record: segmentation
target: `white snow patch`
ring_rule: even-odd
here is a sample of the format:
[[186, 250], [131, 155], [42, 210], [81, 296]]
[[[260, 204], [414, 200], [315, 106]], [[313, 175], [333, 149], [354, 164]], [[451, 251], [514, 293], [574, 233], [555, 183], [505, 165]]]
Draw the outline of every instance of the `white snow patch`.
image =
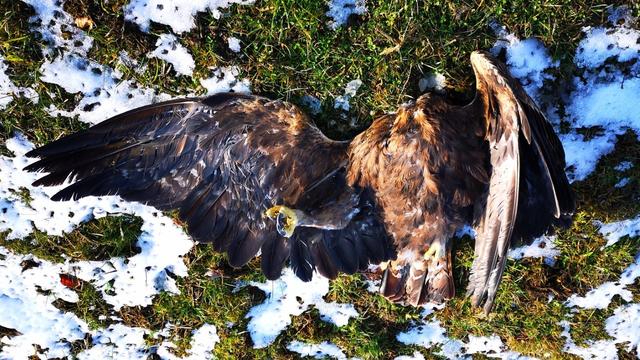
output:
[[555, 265], [555, 259], [560, 253], [560, 251], [555, 244], [555, 236], [542, 236], [534, 240], [532, 244], [523, 246], [509, 250], [508, 257], [517, 260], [526, 257], [544, 258], [545, 263], [550, 266]]
[[247, 328], [254, 344], [254, 348], [262, 348], [270, 345], [285, 328], [291, 324], [291, 315], [298, 316], [313, 306], [319, 311], [321, 319], [340, 327], [346, 325], [351, 317], [357, 317], [358, 313], [352, 304], [327, 303], [323, 298], [329, 291], [329, 280], [315, 273], [310, 282], [304, 282], [297, 277], [290, 268], [286, 268], [278, 280], [263, 283], [251, 282], [250, 285], [257, 287], [267, 295], [267, 299], [263, 303], [251, 308], [246, 317], [251, 319], [248, 324]]
[[45, 61], [40, 68], [41, 76], [40, 80], [44, 82], [55, 84], [61, 87], [68, 93], [77, 93], [90, 94], [112, 84], [115, 80], [114, 75], [111, 70], [95, 62], [93, 62], [79, 55], [71, 54], [62, 57], [58, 57], [50, 61]]
[[73, 111], [60, 110], [52, 107], [48, 110], [51, 115], [61, 115], [71, 117], [78, 115], [80, 120], [92, 124], [102, 121], [121, 112], [157, 101], [167, 99], [169, 95], [158, 95], [151, 89], [141, 89], [131, 81], [120, 81], [121, 74], [107, 67], [85, 58], [92, 45], [94, 40], [75, 26], [73, 19], [63, 8], [63, 2], [48, 0], [29, 0], [25, 2], [33, 7], [36, 13], [30, 20], [34, 23], [39, 23], [34, 28], [49, 44], [42, 49], [46, 59], [40, 67], [42, 81], [58, 85], [70, 93], [80, 93], [84, 95]]
[[398, 341], [404, 344], [421, 346], [428, 349], [435, 345], [444, 344], [450, 341], [456, 343], [460, 341], [448, 338], [445, 333], [447, 331], [441, 326], [439, 321], [435, 320], [426, 321], [404, 332], [399, 333], [396, 337]]
[[635, 348], [636, 357], [640, 358], [640, 334], [638, 331], [638, 324], [640, 324], [640, 304], [635, 303], [620, 306], [614, 310], [614, 314], [605, 321], [605, 330], [612, 339], [608, 340], [587, 341], [587, 346], [577, 346], [570, 335], [570, 325], [569, 321], [563, 321], [559, 324], [563, 327], [562, 335], [566, 340], [563, 350], [568, 353], [576, 355], [584, 359], [617, 360], [618, 358], [616, 344], [624, 344], [627, 351], [632, 353]]
[[623, 161], [614, 167], [615, 170], [622, 172], [626, 171], [632, 168], [634, 164], [630, 161]]
[[431, 73], [420, 79], [418, 84], [420, 92], [424, 92], [428, 90], [433, 91], [440, 93], [444, 92], [446, 85], [446, 79], [443, 74], [437, 73]]
[[89, 349], [82, 352], [77, 355], [78, 359], [84, 360], [99, 359], [137, 359], [142, 360], [147, 359], [150, 353], [145, 344], [145, 337], [150, 331], [146, 329], [137, 327], [129, 327], [122, 324], [114, 324], [105, 329], [98, 332], [93, 338], [93, 346]]
[[597, 68], [605, 64], [607, 60], [614, 60], [618, 62], [626, 62], [637, 58], [640, 51], [640, 43], [637, 42], [638, 38], [638, 31], [634, 29], [623, 26], [618, 26], [613, 28], [597, 27], [587, 27], [583, 30], [586, 35], [585, 39], [580, 42], [574, 62], [577, 66], [585, 68]]
[[33, 29], [41, 34], [44, 41], [48, 43], [48, 46], [42, 48], [43, 55], [52, 56], [57, 48], [82, 55], [86, 55], [93, 43], [93, 39], [75, 26], [73, 17], [66, 12], [63, 8], [64, 2], [53, 0], [21, 0], [25, 3], [33, 7], [35, 15], [28, 20], [33, 24]]
[[622, 238], [626, 236], [633, 237], [640, 236], [640, 215], [634, 218], [605, 224], [596, 220], [595, 224], [599, 226], [599, 232], [607, 239], [607, 243], [604, 247], [612, 245], [619, 241]]
[[319, 344], [313, 344], [301, 342], [296, 340], [297, 341], [293, 341], [287, 345], [287, 350], [298, 353], [301, 356], [312, 357], [316, 359], [323, 359], [327, 357], [337, 359], [347, 359], [347, 358], [343, 351], [337, 346], [331, 342], [325, 341]]
[[[568, 175], [571, 181], [583, 180], [593, 171], [600, 157], [612, 151], [615, 147], [616, 137], [629, 129], [640, 132], [640, 114], [636, 109], [635, 104], [640, 103], [640, 63], [635, 61], [640, 58], [638, 40], [640, 31], [622, 25], [610, 28], [603, 27], [583, 29], [585, 36], [578, 46], [574, 61], [582, 74], [573, 79], [573, 89], [566, 97], [564, 120], [570, 122], [570, 132], [559, 135], [564, 147], [569, 170]], [[511, 73], [520, 80], [528, 94], [546, 111], [548, 117], [556, 126], [560, 120], [557, 113], [557, 105], [543, 100], [540, 91], [545, 81], [555, 79], [547, 70], [558, 66], [558, 62], [552, 61], [543, 45], [537, 39], [518, 39], [501, 28], [496, 27], [496, 31], [501, 38], [494, 47], [493, 52], [497, 53], [502, 49], [506, 50], [507, 64]], [[576, 129], [601, 126], [605, 132], [588, 140], [576, 131]], [[552, 94], [551, 102], [562, 95]]]
[[227, 40], [228, 42], [228, 46], [230, 50], [236, 53], [240, 52], [241, 50], [240, 40], [237, 38], [233, 37], [229, 37]]
[[559, 61], [552, 61], [545, 46], [537, 38], [531, 38], [522, 40], [511, 34], [507, 33], [504, 28], [499, 28], [494, 25], [494, 29], [499, 37], [499, 39], [491, 50], [495, 56], [503, 50], [506, 51], [506, 62], [512, 75], [519, 80], [529, 95], [537, 102], [539, 102], [539, 91], [543, 86], [544, 82], [548, 80], [553, 80], [553, 76], [547, 73], [548, 69], [559, 67]]
[[[29, 255], [18, 255], [0, 246], [0, 309], [0, 326], [18, 331], [18, 336], [4, 336], [0, 341], [0, 359], [27, 359], [30, 355], [37, 354], [46, 358], [62, 358], [70, 356], [72, 342], [82, 340], [89, 333], [92, 338], [92, 347], [79, 353], [77, 357], [81, 359], [105, 359], [109, 358], [128, 359], [145, 359], [154, 351], [164, 359], [179, 359], [171, 354], [168, 349], [176, 346], [166, 340], [156, 349], [150, 348], [145, 338], [152, 334], [151, 330], [137, 327], [129, 327], [122, 324], [113, 324], [106, 328], [90, 330], [88, 325], [71, 312], [63, 312], [52, 305], [57, 298], [74, 304], [79, 300], [77, 292], [61, 284], [60, 274], [74, 274], [69, 263], [57, 264]], [[204, 324], [200, 329], [194, 330], [187, 359], [212, 359], [211, 351], [219, 340], [214, 325]], [[162, 331], [152, 336], [155, 338], [168, 335], [166, 331]], [[39, 353], [35, 345], [42, 349]], [[166, 330], [172, 325], [166, 324]]]
[[[591, 290], [583, 296], [573, 294], [567, 301], [565, 305], [569, 307], [576, 307], [594, 309], [604, 309], [608, 307], [614, 296], [618, 295], [624, 300], [628, 302], [633, 300], [633, 294], [626, 288], [635, 282], [640, 276], [640, 254], [638, 254], [634, 262], [625, 269], [622, 273], [619, 280], [615, 282], [609, 281]], [[600, 227], [599, 232], [607, 239], [607, 243], [604, 247], [610, 246], [616, 243], [622, 238], [626, 236], [640, 236], [640, 215], [635, 218], [606, 224], [597, 221], [593, 222]]]
[[[51, 201], [50, 197], [65, 186], [51, 187], [34, 187], [30, 185], [43, 174], [23, 171], [24, 167], [36, 160], [26, 157], [25, 153], [34, 146], [23, 137], [19, 135], [6, 141], [6, 147], [15, 154], [15, 157], [0, 156], [0, 209], [4, 215], [0, 219], [0, 231], [8, 231], [8, 239], [22, 238], [31, 233], [35, 228], [52, 235], [61, 235], [72, 230], [78, 225], [91, 219], [105, 216], [109, 214], [135, 214], [143, 219], [142, 232], [137, 241], [137, 246], [141, 249], [140, 253], [126, 259], [118, 257], [105, 261], [97, 261], [65, 262], [71, 274], [89, 282], [102, 292], [104, 299], [117, 310], [123, 306], [150, 305], [154, 296], [160, 291], [178, 292], [174, 279], [169, 275], [186, 276], [188, 271], [181, 257], [193, 247], [193, 242], [172, 220], [153, 208], [139, 203], [125, 202], [114, 196], [96, 197], [88, 197], [73, 201]], [[26, 188], [31, 199], [27, 204], [18, 194]]]
[[180, 43], [176, 36], [171, 34], [161, 34], [156, 43], [156, 49], [148, 54], [149, 57], [153, 57], [161, 59], [173, 65], [173, 67], [177, 74], [182, 75], [191, 76], [195, 67], [195, 62], [193, 58], [186, 48], [182, 45]]
[[618, 360], [617, 350], [613, 341], [608, 340], [588, 341], [586, 347], [578, 346], [573, 340], [570, 334], [570, 323], [566, 320], [559, 323], [563, 327], [563, 331], [560, 335], [566, 338], [563, 351], [580, 357], [584, 359], [613, 360]]
[[[26, 359], [36, 352], [35, 344], [45, 349], [44, 354], [47, 358], [68, 356], [71, 348], [69, 343], [74, 341], [83, 339], [89, 327], [80, 319], [72, 313], [64, 313], [51, 304], [58, 298], [70, 302], [75, 302], [79, 299], [75, 292], [63, 286], [60, 282], [59, 274], [66, 271], [65, 266], [38, 259], [30, 255], [16, 255], [4, 247], [0, 247], [0, 306], [0, 326], [18, 331], [20, 335], [12, 337], [5, 336], [0, 339], [0, 359]], [[44, 293], [50, 291], [50, 296]]]
[[624, 5], [618, 6], [611, 6], [607, 9], [609, 13], [608, 17], [608, 21], [613, 25], [636, 26], [637, 24], [637, 19], [633, 16], [631, 11], [628, 6]]
[[341, 109], [344, 111], [349, 111], [350, 107], [350, 102], [351, 98], [355, 96], [358, 90], [361, 86], [363, 82], [359, 79], [348, 82], [345, 88], [344, 94], [335, 98], [334, 103], [334, 109]]
[[622, 178], [619, 182], [614, 185], [614, 187], [618, 188], [622, 188], [629, 184], [630, 180], [630, 178]]
[[326, 16], [332, 19], [328, 23], [329, 27], [334, 30], [346, 24], [351, 15], [362, 15], [367, 12], [366, 1], [364, 0], [329, 0], [327, 4], [329, 9], [326, 13]]
[[214, 18], [219, 19], [222, 14], [220, 10], [227, 8], [233, 4], [247, 5], [252, 4], [255, 0], [194, 0], [190, 1], [172, 0], [133, 0], [124, 7], [125, 20], [136, 23], [144, 32], [149, 32], [151, 23], [153, 22], [170, 26], [175, 33], [179, 34], [190, 30], [195, 27], [195, 16], [200, 12], [210, 11]]
[[640, 358], [640, 334], [639, 330], [640, 318], [640, 304], [636, 303], [621, 306], [616, 309], [613, 315], [606, 320], [605, 329], [610, 336], [614, 338], [614, 342], [618, 344], [625, 343], [627, 352], [631, 352], [635, 349], [637, 358]]
[[567, 163], [575, 168], [573, 175], [575, 180], [581, 180], [594, 170], [597, 160], [602, 156], [612, 151], [615, 145], [616, 137], [629, 129], [640, 132], [640, 115], [635, 104], [640, 103], [640, 64], [628, 65], [629, 61], [640, 59], [638, 42], [640, 34], [637, 30], [622, 26], [613, 28], [585, 28], [585, 38], [579, 43], [575, 59], [576, 65], [584, 72], [581, 77], [576, 77], [573, 82], [574, 88], [566, 107], [567, 116], [574, 128], [601, 126], [604, 130], [603, 134], [587, 141], [580, 135], [574, 133], [563, 137], [567, 156]]
[[381, 282], [382, 282], [381, 278], [377, 278], [379, 279], [369, 279], [365, 280], [365, 281], [367, 285], [366, 290], [369, 292], [374, 293], [378, 293], [380, 292]]
[[241, 93], [251, 93], [249, 79], [237, 79], [240, 69], [234, 66], [232, 67], [228, 67], [214, 68], [212, 71], [212, 77], [200, 80], [201, 85], [207, 90], [207, 95], [210, 95], [221, 92], [229, 92], [229, 91]]
[[164, 341], [158, 349], [157, 353], [163, 360], [177, 360], [181, 359], [188, 360], [208, 360], [215, 359], [215, 356], [211, 353], [215, 346], [220, 340], [214, 325], [208, 324], [203, 324], [200, 328], [193, 331], [190, 343], [190, 349], [186, 352], [189, 354], [185, 357], [180, 358], [172, 354], [169, 349], [176, 347], [173, 343]]
[[[517, 352], [509, 351], [499, 337], [495, 335], [486, 337], [469, 335], [467, 342], [447, 337], [445, 330], [437, 319], [425, 319], [435, 310], [442, 307], [428, 306], [424, 310], [422, 315], [424, 319], [421, 323], [417, 324], [405, 332], [399, 333], [396, 337], [398, 341], [404, 344], [421, 346], [429, 350], [434, 346], [439, 346], [440, 350], [435, 354], [451, 359], [469, 358], [469, 355], [476, 354], [483, 354], [489, 357], [505, 359], [529, 359]], [[420, 359], [422, 355], [413, 353], [415, 358]]]

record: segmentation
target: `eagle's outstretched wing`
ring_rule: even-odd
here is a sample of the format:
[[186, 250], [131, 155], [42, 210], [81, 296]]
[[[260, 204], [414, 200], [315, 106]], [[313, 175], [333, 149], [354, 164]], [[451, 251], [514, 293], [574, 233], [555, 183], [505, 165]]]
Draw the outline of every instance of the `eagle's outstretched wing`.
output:
[[471, 55], [471, 61], [476, 77], [477, 94], [471, 107], [482, 114], [486, 127], [486, 139], [489, 143], [491, 174], [488, 191], [483, 201], [477, 204], [475, 213], [476, 231], [475, 259], [472, 266], [468, 291], [474, 305], [483, 306], [487, 314], [491, 309], [505, 264], [508, 247], [513, 242], [542, 235], [554, 223], [567, 222], [575, 209], [575, 200], [564, 171], [566, 165], [563, 148], [551, 125], [519, 83], [510, 76], [505, 66], [487, 53], [475, 52]]
[[[367, 204], [367, 197], [345, 184], [344, 170], [348, 157], [347, 153], [348, 143], [332, 141], [324, 136], [303, 113], [291, 104], [250, 95], [224, 93], [205, 98], [180, 99], [139, 108], [114, 117], [88, 129], [68, 136], [31, 151], [28, 156], [41, 158], [26, 168], [31, 171], [40, 170], [48, 173], [33, 185], [58, 185], [69, 179], [74, 182], [53, 196], [53, 200], [116, 194], [127, 200], [143, 202], [164, 210], [177, 209], [193, 238], [201, 242], [211, 242], [217, 251], [227, 251], [231, 266], [243, 266], [261, 249], [263, 271], [270, 280], [279, 277], [284, 263], [290, 258], [295, 271], [302, 279], [309, 280], [314, 269], [334, 278], [338, 271], [353, 272], [372, 262], [385, 261], [391, 254], [388, 246], [370, 246], [371, 236], [384, 245], [387, 238], [373, 208]], [[359, 212], [345, 228], [338, 230], [299, 228], [290, 239], [279, 235], [272, 220], [265, 218], [264, 211], [277, 203], [308, 211], [329, 206], [345, 197], [345, 193], [359, 195]]]

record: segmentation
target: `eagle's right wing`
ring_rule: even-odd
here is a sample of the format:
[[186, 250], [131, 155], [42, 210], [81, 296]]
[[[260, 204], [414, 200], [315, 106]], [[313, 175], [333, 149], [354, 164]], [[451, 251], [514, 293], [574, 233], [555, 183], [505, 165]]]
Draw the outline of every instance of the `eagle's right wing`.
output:
[[[339, 271], [355, 271], [352, 263], [345, 263], [340, 256], [365, 259], [355, 263], [357, 268], [365, 267], [368, 261], [382, 261], [388, 255], [363, 246], [365, 231], [354, 231], [364, 221], [376, 221], [366, 211], [340, 232], [311, 229], [312, 239], [301, 238], [302, 230], [296, 232], [291, 239], [281, 237], [276, 230], [273, 221], [264, 217], [265, 210], [279, 204], [313, 210], [356, 190], [346, 185], [342, 170], [346, 164], [348, 143], [332, 141], [324, 136], [303, 113], [291, 104], [255, 96], [227, 93], [200, 99], [180, 99], [139, 108], [114, 117], [88, 129], [68, 136], [31, 151], [28, 156], [41, 158], [26, 169], [48, 172], [34, 185], [58, 185], [69, 179], [73, 182], [54, 196], [53, 200], [67, 200], [86, 196], [119, 195], [126, 200], [147, 203], [162, 210], [179, 209], [179, 217], [186, 222], [188, 231], [195, 240], [212, 243], [217, 251], [227, 251], [231, 266], [242, 266], [261, 250], [263, 271], [270, 280], [279, 277], [284, 264], [290, 256], [297, 274], [307, 281], [318, 262], [320, 271], [333, 276]], [[367, 231], [379, 231], [378, 226], [366, 227]], [[301, 244], [310, 248], [300, 250]]]

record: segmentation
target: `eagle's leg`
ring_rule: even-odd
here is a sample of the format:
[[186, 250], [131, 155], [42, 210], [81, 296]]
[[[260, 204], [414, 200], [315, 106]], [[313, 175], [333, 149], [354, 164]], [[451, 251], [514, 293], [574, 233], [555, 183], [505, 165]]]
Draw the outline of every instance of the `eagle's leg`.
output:
[[434, 302], [439, 303], [451, 299], [455, 294], [452, 270], [452, 258], [451, 249], [446, 240], [441, 241], [434, 241], [429, 248], [424, 254], [423, 258], [426, 265], [427, 272], [424, 276], [424, 287], [421, 292], [420, 298], [417, 303]]
[[403, 302], [415, 306], [429, 302], [438, 303], [451, 299], [454, 295], [454, 285], [452, 273], [451, 251], [444, 245], [435, 240], [428, 249], [420, 256], [416, 255], [411, 259], [401, 259], [384, 264], [383, 269], [385, 270], [380, 291], [382, 295], [395, 302]]

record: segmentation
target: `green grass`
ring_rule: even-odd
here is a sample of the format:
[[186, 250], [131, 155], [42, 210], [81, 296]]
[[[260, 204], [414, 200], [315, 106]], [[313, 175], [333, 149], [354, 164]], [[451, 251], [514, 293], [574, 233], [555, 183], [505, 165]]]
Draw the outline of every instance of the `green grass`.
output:
[[[313, 118], [333, 138], [347, 138], [368, 125], [375, 116], [395, 109], [397, 105], [419, 95], [418, 79], [434, 70], [446, 75], [451, 95], [462, 100], [472, 97], [472, 74], [467, 57], [472, 50], [489, 48], [496, 40], [488, 24], [495, 20], [520, 37], [537, 36], [562, 64], [555, 72], [558, 86], [575, 74], [571, 59], [584, 26], [605, 24], [607, 15], [606, 6], [596, 1], [401, 1], [367, 1], [369, 12], [334, 32], [326, 26], [325, 0], [267, 0], [251, 6], [232, 6], [219, 21], [208, 14], [198, 16], [196, 29], [179, 37], [197, 61], [194, 77], [176, 76], [169, 64], [145, 56], [155, 48], [156, 36], [170, 29], [154, 24], [149, 35], [124, 22], [122, 10], [125, 0], [108, 1], [68, 0], [64, 9], [75, 17], [90, 16], [96, 26], [86, 32], [95, 39], [89, 58], [122, 71], [123, 77], [170, 94], [182, 94], [199, 87], [198, 78], [209, 76], [209, 67], [238, 65], [256, 93], [299, 103], [303, 95], [311, 94], [322, 100], [322, 113]], [[569, 310], [561, 305], [572, 293], [582, 294], [605, 281], [616, 280], [640, 247], [640, 239], [625, 239], [615, 246], [602, 250], [604, 242], [592, 220], [615, 221], [640, 214], [639, 202], [628, 200], [640, 192], [640, 144], [633, 133], [620, 136], [616, 151], [602, 159], [593, 175], [575, 185], [580, 208], [572, 228], [557, 235], [561, 255], [551, 268], [538, 259], [509, 260], [494, 312], [487, 318], [471, 307], [463, 293], [472, 258], [472, 243], [468, 238], [459, 240], [455, 272], [458, 295], [437, 316], [450, 335], [464, 340], [468, 335], [499, 335], [510, 348], [525, 354], [561, 358], [564, 341], [558, 321], [568, 318]], [[169, 336], [178, 345], [177, 354], [183, 354], [188, 347], [190, 331], [206, 322], [216, 325], [221, 339], [214, 351], [219, 358], [290, 358], [294, 356], [284, 348], [293, 338], [316, 343], [327, 339], [337, 344], [350, 356], [373, 359], [409, 354], [420, 348], [399, 344], [394, 337], [420, 318], [419, 310], [394, 305], [374, 294], [367, 293], [362, 275], [342, 276], [332, 283], [327, 300], [353, 303], [361, 315], [341, 329], [321, 321], [315, 309], [293, 319], [293, 323], [269, 348], [252, 350], [244, 316], [251, 307], [265, 300], [261, 292], [249, 286], [232, 295], [235, 280], [263, 280], [257, 260], [240, 270], [229, 268], [224, 255], [214, 254], [210, 247], [198, 246], [185, 257], [190, 277], [178, 279], [181, 295], [160, 294], [149, 307], [125, 307], [115, 312], [88, 283], [79, 285], [80, 302], [56, 305], [83, 318], [93, 327], [106, 326], [110, 320], [100, 320], [100, 315], [121, 317], [125, 324], [159, 330], [169, 321], [177, 326]], [[28, 18], [33, 11], [22, 2], [0, 2], [0, 53], [7, 60], [11, 79], [19, 86], [33, 86], [41, 96], [37, 106], [24, 99], [17, 99], [0, 113], [0, 144], [18, 130], [36, 143], [42, 144], [87, 126], [76, 120], [49, 116], [45, 110], [50, 105], [70, 110], [78, 98], [56, 86], [39, 83], [42, 41], [29, 30]], [[63, 254], [75, 259], [98, 259], [136, 254], [135, 240], [140, 228], [140, 220], [130, 215], [93, 220], [61, 238], [36, 232], [24, 240], [7, 240], [0, 234], [0, 244], [20, 253], [30, 253], [54, 261], [62, 261]], [[612, 313], [612, 306], [605, 310], [582, 310], [572, 317], [572, 336], [579, 345], [587, 339], [606, 339], [603, 320]], [[364, 81], [347, 116], [333, 109], [333, 98], [342, 94], [347, 81], [358, 78]], [[620, 175], [613, 168], [623, 159], [634, 161], [637, 165], [626, 174], [633, 181], [621, 190], [613, 187]], [[147, 70], [139, 73], [118, 64], [119, 52], [124, 49]], [[228, 49], [226, 39], [232, 35], [242, 40], [242, 50], [237, 55]], [[88, 346], [86, 340], [73, 345], [79, 351]], [[640, 294], [637, 284], [630, 288], [638, 301]], [[640, 15], [640, 4], [631, 5], [634, 15]], [[355, 118], [356, 128], [349, 127], [347, 118]], [[220, 276], [213, 278], [206, 275], [211, 269]], [[0, 145], [0, 155], [8, 152]]]

